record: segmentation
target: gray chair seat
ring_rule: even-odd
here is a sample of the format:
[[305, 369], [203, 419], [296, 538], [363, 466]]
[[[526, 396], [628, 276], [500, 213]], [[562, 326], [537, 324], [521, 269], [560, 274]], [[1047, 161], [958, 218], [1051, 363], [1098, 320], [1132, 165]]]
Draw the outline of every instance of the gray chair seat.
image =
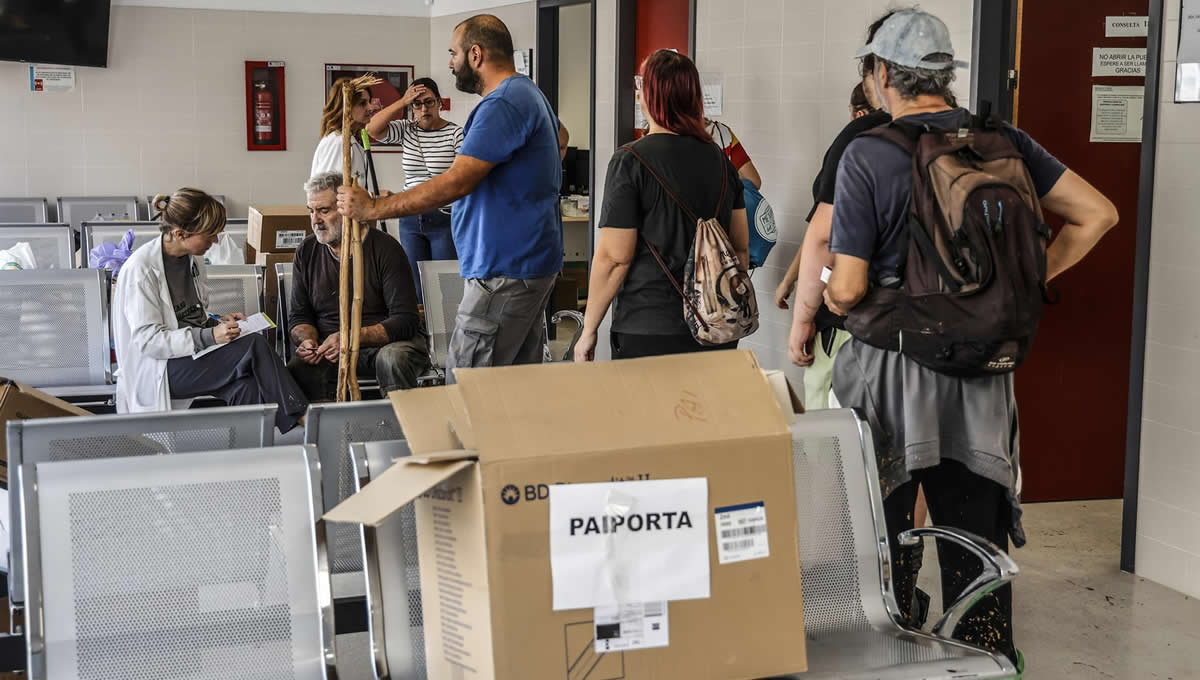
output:
[[807, 680], [871, 680], [946, 679], [1006, 677], [995, 659], [961, 643], [935, 639], [927, 635], [895, 631], [862, 630], [830, 634], [808, 639], [809, 671], [792, 677]]

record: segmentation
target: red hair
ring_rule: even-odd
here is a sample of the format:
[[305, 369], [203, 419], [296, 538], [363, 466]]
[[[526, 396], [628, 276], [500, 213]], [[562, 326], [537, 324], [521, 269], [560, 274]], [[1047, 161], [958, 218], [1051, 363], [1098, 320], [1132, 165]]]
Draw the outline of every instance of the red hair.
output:
[[701, 84], [698, 72], [694, 64], [688, 57], [670, 50], [660, 49], [646, 58], [641, 67], [642, 83], [641, 93], [648, 114], [658, 125], [678, 135], [693, 136], [708, 141], [712, 141], [704, 122]]

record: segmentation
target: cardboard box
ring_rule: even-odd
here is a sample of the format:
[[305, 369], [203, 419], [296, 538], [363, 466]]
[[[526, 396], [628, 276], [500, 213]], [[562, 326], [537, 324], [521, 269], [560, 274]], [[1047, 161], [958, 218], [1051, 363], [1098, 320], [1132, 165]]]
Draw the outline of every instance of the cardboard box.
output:
[[[514, 680], [709, 678], [732, 680], [806, 671], [807, 666], [789, 417], [751, 352], [730, 351], [613, 362], [459, 370], [456, 385], [396, 392], [390, 395], [412, 453], [326, 515], [326, 519], [378, 525], [407, 503], [415, 501], [429, 677]], [[646, 594], [684, 581], [706, 592], [683, 599], [665, 597], [664, 646], [604, 652], [597, 646], [630, 643], [624, 622], [598, 621], [612, 613], [590, 607], [555, 611], [555, 602], [571, 603], [573, 564], [562, 557], [560, 546], [577, 547], [582, 540], [610, 540], [614, 556], [646, 538], [653, 547], [597, 564], [594, 555], [583, 563], [594, 574], [621, 573], [610, 582], [623, 584], [620, 602], [637, 610]], [[765, 513], [765, 530], [752, 537], [770, 554], [728, 562], [729, 537], [745, 535], [717, 529], [728, 514], [746, 508]], [[659, 497], [642, 493], [650, 485], [707, 484], [706, 498], [687, 497], [701, 517], [652, 511]], [[562, 516], [565, 507], [593, 489], [605, 489], [629, 511], [616, 523], [612, 500], [587, 518]], [[707, 558], [658, 562], [648, 557], [660, 543], [686, 547], [704, 539]], [[646, 624], [654, 613], [648, 603], [631, 615]], [[552, 566], [552, 549], [561, 559]]]
[[248, 215], [247, 250], [248, 258], [252, 251], [255, 258], [263, 253], [283, 253], [293, 251], [312, 231], [310, 218], [307, 207], [303, 205], [291, 206], [250, 206]]
[[[21, 383], [0, 377], [0, 433], [7, 433], [7, 421], [75, 415], [90, 415], [90, 412]], [[0, 438], [0, 480], [7, 486], [7, 435], [3, 434]]]

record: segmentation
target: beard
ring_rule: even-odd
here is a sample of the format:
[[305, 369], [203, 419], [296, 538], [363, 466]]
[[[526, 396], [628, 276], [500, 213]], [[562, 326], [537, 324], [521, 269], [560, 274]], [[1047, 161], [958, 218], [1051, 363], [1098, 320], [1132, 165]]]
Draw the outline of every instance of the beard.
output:
[[482, 80], [478, 72], [472, 68], [465, 59], [462, 67], [453, 71], [456, 87], [459, 91], [472, 94], [481, 94], [482, 90]]
[[331, 225], [326, 225], [324, 229], [318, 228], [314, 229], [314, 234], [318, 242], [324, 245], [335, 247], [340, 245], [342, 234], [342, 230], [340, 226], [335, 228]]

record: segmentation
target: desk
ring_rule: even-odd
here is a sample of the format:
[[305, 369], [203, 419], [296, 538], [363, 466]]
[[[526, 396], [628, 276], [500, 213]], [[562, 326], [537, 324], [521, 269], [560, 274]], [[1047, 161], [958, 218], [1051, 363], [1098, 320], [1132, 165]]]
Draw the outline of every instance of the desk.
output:
[[563, 216], [562, 217], [563, 228], [564, 262], [588, 262], [590, 245], [590, 219], [588, 215], [578, 216]]

